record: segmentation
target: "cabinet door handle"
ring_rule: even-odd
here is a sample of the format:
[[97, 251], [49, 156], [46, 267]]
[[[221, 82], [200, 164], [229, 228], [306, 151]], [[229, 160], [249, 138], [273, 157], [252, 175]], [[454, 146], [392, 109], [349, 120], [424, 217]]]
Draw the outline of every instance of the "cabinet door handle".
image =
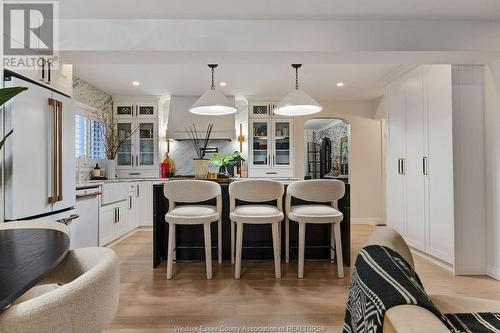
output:
[[117, 221], [116, 207], [115, 209], [114, 207], [114, 214], [113, 223], [116, 223]]
[[46, 82], [45, 81], [45, 60], [44, 58], [40, 58], [42, 63], [42, 72], [40, 81]]
[[271, 161], [271, 155], [268, 155], [268, 160], [267, 164], [270, 165]]
[[120, 209], [118, 206], [117, 210], [118, 220], [117, 222], [120, 222]]
[[132, 198], [133, 197], [129, 196], [129, 209], [132, 209]]
[[402, 174], [401, 167], [401, 159], [400, 157], [397, 161], [397, 171], [400, 176]]
[[47, 63], [47, 83], [50, 84], [51, 82], [51, 61], [48, 60]]
[[428, 158], [425, 156], [424, 155], [422, 162], [423, 160], [423, 175], [428, 175]]
[[136, 185], [136, 196], [139, 197], [140, 195], [140, 189], [139, 185]]
[[406, 173], [406, 159], [404, 158], [400, 159], [403, 161], [401, 162], [402, 168], [402, 175], [405, 175]]
[[275, 165], [275, 155], [273, 155], [273, 165]]

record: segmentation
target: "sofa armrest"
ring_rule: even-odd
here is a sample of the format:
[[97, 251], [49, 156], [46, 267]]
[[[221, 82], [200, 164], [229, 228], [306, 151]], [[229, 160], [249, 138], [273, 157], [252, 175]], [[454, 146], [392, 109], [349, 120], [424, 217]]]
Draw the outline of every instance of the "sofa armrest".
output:
[[482, 312], [500, 312], [500, 301], [495, 300], [478, 298], [462, 296], [440, 295], [431, 295], [431, 300], [442, 313], [459, 313]]
[[386, 311], [383, 324], [383, 333], [420, 333], [424, 332], [429, 333], [450, 333], [449, 329], [441, 322], [441, 320], [432, 313], [424, 308], [412, 305], [401, 305], [392, 308]]

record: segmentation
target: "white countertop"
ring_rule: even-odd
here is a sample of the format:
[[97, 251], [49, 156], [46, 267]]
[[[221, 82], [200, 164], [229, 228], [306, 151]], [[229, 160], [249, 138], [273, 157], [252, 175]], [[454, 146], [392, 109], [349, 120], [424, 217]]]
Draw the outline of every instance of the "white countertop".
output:
[[167, 179], [159, 178], [118, 178], [120, 179], [106, 180], [91, 180], [83, 181], [76, 183], [76, 189], [81, 188], [88, 187], [99, 186], [103, 185], [107, 183], [113, 183], [126, 182], [128, 183], [146, 181], [159, 182], [163, 182]]

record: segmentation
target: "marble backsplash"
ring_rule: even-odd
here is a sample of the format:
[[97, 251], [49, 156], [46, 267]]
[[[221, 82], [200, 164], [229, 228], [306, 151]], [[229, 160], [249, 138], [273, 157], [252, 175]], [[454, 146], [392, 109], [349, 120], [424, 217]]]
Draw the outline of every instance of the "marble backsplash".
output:
[[[170, 143], [170, 156], [174, 161], [176, 168], [176, 175], [194, 175], [194, 168], [192, 160], [196, 156], [194, 148], [191, 141], [174, 141]], [[236, 141], [211, 140], [208, 147], [217, 147], [220, 154], [225, 155], [233, 152], [238, 149], [238, 142]], [[212, 172], [217, 172], [218, 168], [212, 166], [208, 169]], [[206, 158], [210, 159], [212, 154], [207, 154]]]

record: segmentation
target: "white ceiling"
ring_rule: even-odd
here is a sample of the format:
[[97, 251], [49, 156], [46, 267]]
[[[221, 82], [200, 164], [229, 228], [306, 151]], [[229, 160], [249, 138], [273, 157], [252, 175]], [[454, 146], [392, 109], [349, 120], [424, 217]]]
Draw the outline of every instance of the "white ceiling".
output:
[[[112, 95], [200, 95], [210, 86], [210, 72], [208, 66], [199, 64], [173, 65], [148, 65], [76, 64], [74, 70], [76, 75]], [[387, 74], [399, 67], [395, 65], [373, 65], [359, 64], [353, 65], [305, 64], [300, 71], [299, 81], [302, 88], [315, 98], [321, 101], [342, 100], [372, 100], [383, 94], [384, 83], [380, 80]], [[241, 96], [272, 96], [281, 97], [294, 87], [295, 73], [289, 64], [235, 64], [227, 65], [221, 64], [215, 74], [217, 84], [223, 81], [227, 83], [227, 87], [216, 86], [228, 95]], [[132, 81], [140, 81], [140, 87], [132, 86]], [[344, 87], [339, 88], [335, 85], [340, 81], [344, 83]]]
[[336, 18], [381, 19], [447, 19], [494, 20], [500, 18], [500, 1], [496, 0], [250, 0], [139, 0], [60, 0], [60, 7], [61, 18], [114, 18], [125, 19], [129, 18], [172, 19], [329, 19]]

